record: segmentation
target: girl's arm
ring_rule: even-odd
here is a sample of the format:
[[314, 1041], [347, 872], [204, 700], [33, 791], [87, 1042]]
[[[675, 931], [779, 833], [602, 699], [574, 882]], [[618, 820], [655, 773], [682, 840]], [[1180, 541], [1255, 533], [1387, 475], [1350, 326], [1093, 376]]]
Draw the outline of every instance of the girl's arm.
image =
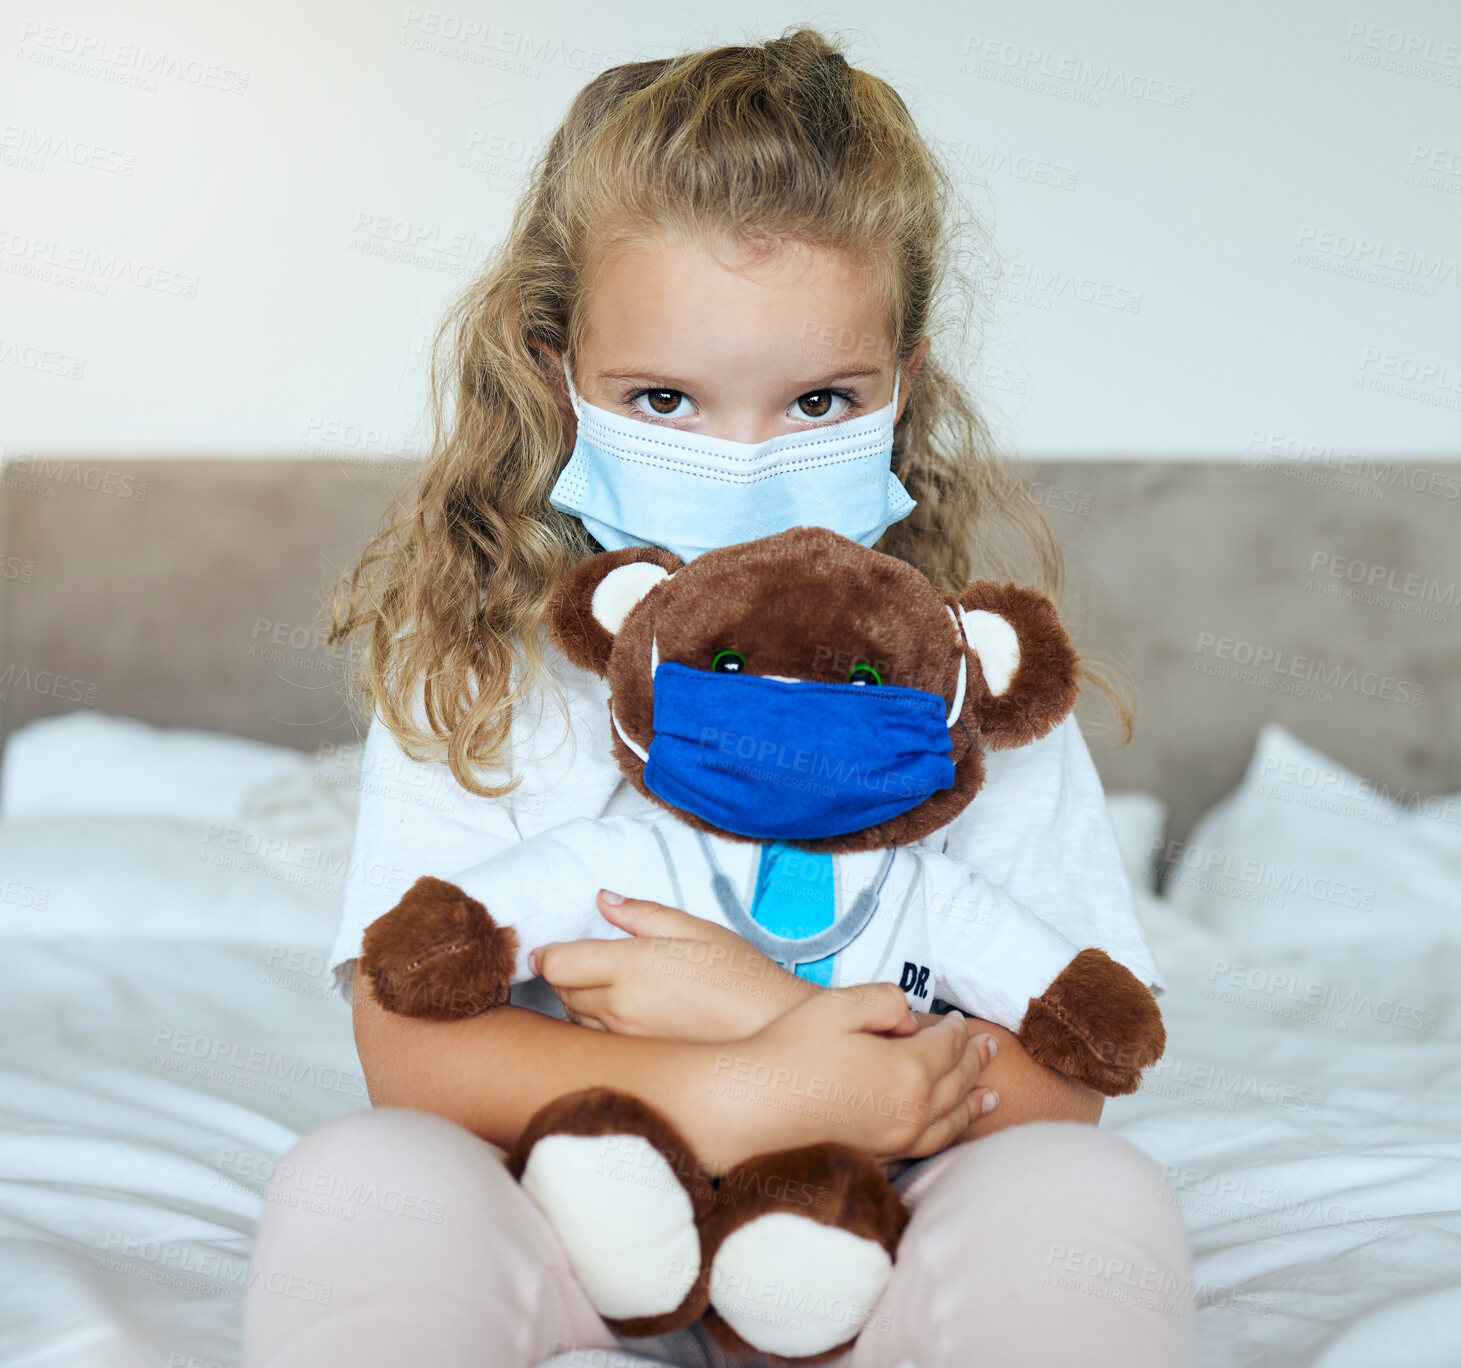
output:
[[[996, 1092], [999, 1102], [990, 1113], [977, 1115], [956, 1139], [962, 1141], [975, 1139], [998, 1130], [1034, 1121], [1066, 1121], [1098, 1125], [1105, 1100], [1101, 1093], [1033, 1060], [1015, 1034], [1000, 1025], [969, 1017], [971, 1030], [994, 1037], [998, 1050], [980, 1075], [980, 1085]], [[940, 1018], [915, 1012], [920, 1021], [931, 1024]]]
[[[600, 911], [610, 922], [631, 933], [631, 939], [576, 941], [553, 946], [541, 954], [540, 970], [568, 1011], [604, 1031], [633, 1037], [739, 1040], [750, 1037], [824, 989], [787, 972], [729, 929], [657, 903], [635, 899], [612, 905], [600, 898]], [[1034, 1061], [1014, 1033], [992, 1022], [966, 1017], [971, 1034], [992, 1036], [997, 1050], [980, 1075], [980, 1087], [997, 1095], [993, 1111], [978, 1113], [957, 1139], [969, 1139], [1028, 1121], [1061, 1120], [1097, 1124], [1105, 1100], [1100, 1093]], [[914, 1012], [921, 1026], [935, 1025], [940, 1016]]]
[[682, 1132], [698, 1157], [717, 1173], [758, 1152], [833, 1139], [869, 1149], [885, 1160], [922, 1157], [945, 1147], [966, 1130], [980, 1099], [979, 1077], [989, 1059], [960, 1016], [917, 1030], [902, 994], [893, 984], [823, 992], [797, 1006], [748, 1039], [731, 1042], [681, 1041], [613, 1035], [508, 1005], [455, 1022], [393, 1015], [378, 1005], [368, 981], [361, 980], [353, 993], [356, 1042], [372, 1103], [438, 1113], [507, 1150], [536, 1111], [554, 1098], [595, 1085], [631, 1092], [655, 1106]]

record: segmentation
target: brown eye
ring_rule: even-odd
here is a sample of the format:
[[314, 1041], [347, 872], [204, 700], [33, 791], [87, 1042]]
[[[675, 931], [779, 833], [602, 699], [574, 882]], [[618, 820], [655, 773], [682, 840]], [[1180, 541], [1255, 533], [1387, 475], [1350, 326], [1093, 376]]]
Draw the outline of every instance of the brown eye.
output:
[[820, 418], [827, 415], [835, 398], [831, 391], [816, 391], [800, 397], [795, 403], [803, 416], [809, 418]]
[[643, 392], [648, 399], [651, 407], [659, 416], [673, 416], [674, 412], [679, 406], [682, 396], [681, 392], [674, 390], [648, 390]]
[[795, 401], [787, 416], [808, 421], [822, 421], [828, 423], [850, 417], [861, 411], [861, 407], [854, 393], [845, 389], [833, 387], [827, 389], [808, 392]]

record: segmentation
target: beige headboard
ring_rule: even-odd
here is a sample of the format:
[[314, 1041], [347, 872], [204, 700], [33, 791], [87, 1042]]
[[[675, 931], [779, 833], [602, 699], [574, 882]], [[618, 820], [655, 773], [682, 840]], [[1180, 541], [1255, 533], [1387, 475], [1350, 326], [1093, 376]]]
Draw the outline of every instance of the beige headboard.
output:
[[[1092, 748], [1108, 788], [1147, 788], [1168, 801], [1174, 837], [1237, 780], [1263, 721], [1277, 720], [1311, 744], [1392, 790], [1429, 795], [1461, 788], [1461, 464], [1410, 462], [1342, 470], [1286, 464], [1102, 461], [1039, 463], [1026, 470], [1068, 551], [1080, 646], [1116, 657], [1132, 676], [1140, 699], [1136, 740], [1125, 750], [1094, 734]], [[406, 463], [375, 465], [322, 457], [270, 460], [29, 457], [5, 465], [0, 502], [0, 737], [33, 718], [85, 706], [162, 724], [217, 729], [306, 749], [357, 736], [343, 693], [349, 657], [323, 642], [325, 592], [376, 529], [384, 503], [410, 472]]]

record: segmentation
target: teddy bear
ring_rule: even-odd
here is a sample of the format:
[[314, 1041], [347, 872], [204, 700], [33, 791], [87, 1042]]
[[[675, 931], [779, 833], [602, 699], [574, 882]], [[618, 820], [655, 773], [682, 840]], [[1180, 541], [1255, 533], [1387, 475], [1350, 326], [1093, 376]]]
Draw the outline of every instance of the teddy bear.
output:
[[[1160, 1012], [1147, 985], [1099, 948], [1077, 944], [1022, 906], [996, 906], [970, 868], [920, 842], [962, 813], [984, 784], [984, 750], [1023, 746], [1047, 734], [1075, 705], [1079, 660], [1048, 598], [1020, 585], [981, 580], [944, 595], [914, 566], [819, 527], [798, 528], [701, 554], [688, 563], [660, 547], [631, 547], [591, 556], [567, 573], [548, 605], [549, 634], [571, 663], [608, 679], [613, 755], [628, 783], [653, 805], [644, 813], [572, 820], [520, 842], [449, 881], [423, 874], [393, 909], [366, 928], [359, 967], [386, 1010], [441, 1020], [473, 1015], [507, 1002], [510, 986], [534, 977], [530, 952], [553, 941], [627, 936], [597, 914], [595, 891], [604, 885], [722, 923], [798, 976], [836, 986], [896, 981], [915, 1010], [953, 1006], [1014, 1031], [1034, 1060], [1111, 1096], [1132, 1091], [1166, 1045]], [[890, 1274], [908, 1213], [873, 1155], [837, 1141], [757, 1155], [713, 1179], [673, 1123], [640, 1098], [596, 1087], [555, 1099], [535, 1114], [507, 1156], [508, 1168], [549, 1218], [595, 1307], [617, 1335], [656, 1336], [700, 1319], [731, 1354], [762, 1353], [781, 1363], [819, 1364], [845, 1351], [867, 1323]]]

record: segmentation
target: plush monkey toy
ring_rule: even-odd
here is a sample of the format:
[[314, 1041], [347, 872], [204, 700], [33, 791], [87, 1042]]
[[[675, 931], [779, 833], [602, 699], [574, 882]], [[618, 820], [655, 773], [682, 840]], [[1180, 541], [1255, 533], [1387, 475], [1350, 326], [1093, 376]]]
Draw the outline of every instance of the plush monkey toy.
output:
[[[967, 866], [915, 843], [954, 820], [984, 783], [983, 750], [1021, 746], [1045, 735], [1071, 711], [1078, 689], [1077, 658], [1049, 600], [1018, 585], [976, 581], [957, 596], [940, 594], [916, 568], [822, 528], [803, 527], [703, 554], [687, 564], [661, 548], [626, 548], [591, 557], [569, 572], [549, 607], [551, 636], [572, 663], [609, 679], [614, 755], [625, 777], [656, 809], [644, 815], [576, 819], [530, 838], [449, 881], [424, 876], [366, 932], [359, 965], [385, 1009], [442, 1020], [473, 1015], [506, 1002], [511, 984], [532, 978], [528, 952], [553, 941], [626, 936], [598, 915], [594, 894], [603, 885], [723, 923], [789, 969], [837, 966], [838, 985], [897, 980], [913, 1008], [928, 1010], [935, 996], [1014, 1031], [1034, 1059], [1109, 1095], [1131, 1092], [1166, 1044], [1160, 1014], [1148, 987], [1100, 949], [1076, 944], [1025, 908], [995, 901]], [[715, 1338], [731, 1352], [759, 1351], [788, 1362], [821, 1363], [845, 1351], [866, 1322], [887, 1280], [908, 1214], [872, 1154], [837, 1142], [754, 1156], [713, 1183], [671, 1122], [639, 1098], [597, 1087], [556, 1099], [536, 1113], [508, 1156], [508, 1166], [552, 1222], [596, 1310], [624, 1337], [664, 1334], [704, 1315]], [[766, 886], [768, 853], [792, 870], [789, 899], [821, 924], [768, 926], [754, 911]], [[799, 890], [796, 861], [815, 876]]]

